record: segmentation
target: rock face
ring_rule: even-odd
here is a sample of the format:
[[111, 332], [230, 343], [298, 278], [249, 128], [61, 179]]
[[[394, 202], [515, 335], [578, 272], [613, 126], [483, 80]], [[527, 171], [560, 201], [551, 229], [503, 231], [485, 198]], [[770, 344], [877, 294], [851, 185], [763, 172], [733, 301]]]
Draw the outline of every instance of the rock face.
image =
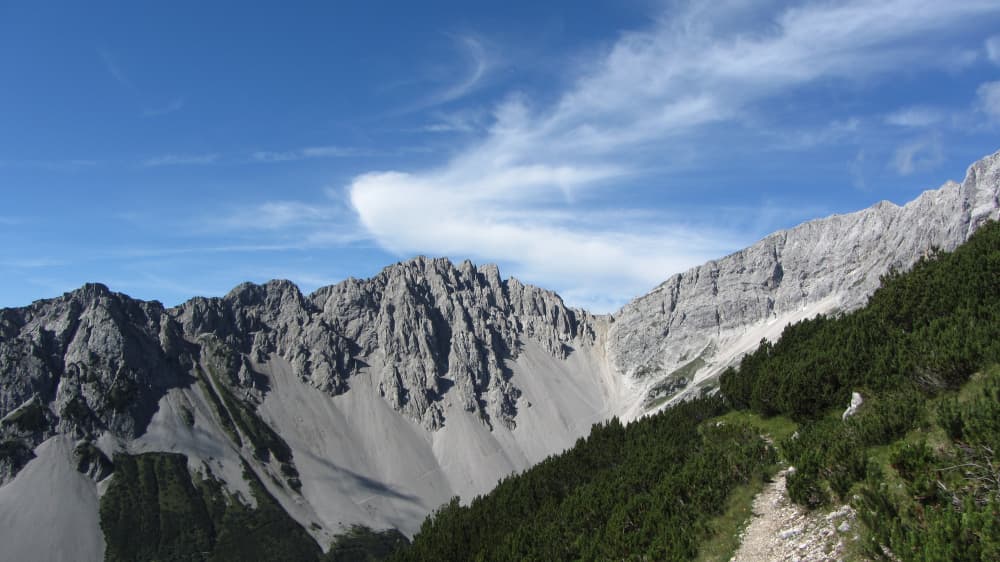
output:
[[965, 241], [986, 220], [997, 219], [1000, 206], [1000, 152], [971, 165], [963, 184], [951, 182], [936, 190], [928, 191], [902, 207], [884, 201], [861, 211], [807, 222], [792, 229], [777, 232], [745, 249], [673, 276], [645, 296], [635, 299], [616, 314], [608, 335], [608, 358], [619, 373], [631, 375], [653, 372], [664, 376], [698, 358], [702, 364], [694, 381], [699, 382], [719, 372], [758, 344], [761, 337], [777, 338], [783, 325], [802, 316], [854, 309], [864, 304], [889, 269], [905, 269], [934, 249], [951, 250]]
[[[124, 438], [135, 438], [142, 432], [155, 410], [157, 402], [167, 389], [184, 383], [186, 369], [181, 358], [186, 346], [177, 326], [158, 303], [141, 302], [109, 291], [104, 285], [90, 284], [60, 298], [37, 302], [27, 308], [3, 310], [0, 314], [0, 429], [6, 448], [20, 443], [30, 449], [55, 434], [68, 434], [81, 439], [107, 430]], [[23, 462], [13, 462], [1, 465], [0, 482], [7, 480]]]
[[[514, 427], [519, 391], [511, 383], [503, 361], [516, 357], [521, 343], [530, 338], [557, 358], [566, 358], [570, 345], [591, 345], [594, 339], [591, 315], [567, 308], [556, 294], [512, 280], [502, 281], [495, 265], [478, 268], [468, 261], [456, 266], [447, 260], [420, 257], [388, 267], [370, 280], [351, 279], [319, 290], [306, 299], [290, 281], [273, 281], [264, 285], [242, 284], [222, 299], [194, 299], [171, 312], [189, 338], [210, 333], [220, 337], [244, 356], [263, 363], [272, 353], [289, 361], [296, 373], [316, 388], [333, 396], [349, 390], [351, 376], [363, 369], [375, 375], [379, 392], [394, 408], [432, 430], [445, 423], [440, 402], [446, 392], [454, 392], [466, 411], [477, 413], [485, 423]], [[240, 385], [255, 388], [249, 360], [238, 367]]]
[[[167, 389], [193, 383], [192, 367], [202, 362], [200, 349], [205, 335], [223, 345], [222, 373], [247, 396], [263, 397], [269, 383], [253, 367], [274, 355], [288, 361], [297, 375], [320, 391], [336, 397], [350, 389], [352, 376], [364, 370], [375, 378], [378, 391], [397, 411], [433, 430], [446, 423], [440, 402], [447, 392], [491, 428], [493, 424], [515, 427], [519, 389], [512, 384], [505, 361], [516, 358], [524, 341], [532, 340], [557, 359], [564, 359], [575, 346], [594, 344], [593, 316], [567, 308], [556, 294], [512, 280], [502, 280], [495, 265], [478, 268], [467, 261], [457, 266], [445, 259], [419, 258], [391, 266], [370, 280], [349, 279], [305, 298], [290, 281], [240, 285], [223, 298], [196, 298], [170, 311], [155, 302], [140, 302], [95, 283], [55, 299], [0, 313], [0, 409], [3, 437], [33, 447], [55, 434], [69, 433], [84, 440], [108, 431], [127, 440], [142, 433]], [[31, 456], [12, 448], [0, 481], [6, 481]]]
[[[96, 284], [22, 308], [0, 310], [0, 485], [10, 482], [33, 459], [42, 443], [56, 439], [73, 441], [73, 466], [91, 482], [108, 477], [114, 451], [181, 451], [236, 489], [247, 466], [299, 521], [318, 537], [349, 521], [416, 530], [422, 517], [454, 494], [479, 494], [512, 470], [519, 470], [570, 444], [595, 422], [616, 415], [629, 418], [711, 387], [712, 376], [756, 346], [761, 337], [777, 338], [786, 323], [818, 313], [850, 309], [863, 304], [889, 269], [907, 267], [934, 248], [953, 249], [1000, 210], [1000, 152], [972, 166], [963, 184], [950, 183], [901, 207], [884, 202], [856, 213], [829, 217], [773, 234], [748, 248], [677, 275], [613, 315], [599, 316], [566, 307], [557, 294], [501, 277], [497, 268], [421, 257], [390, 266], [369, 280], [349, 279], [306, 296], [288, 281], [239, 285], [223, 298], [196, 298], [175, 308], [135, 300]], [[330, 507], [338, 501], [352, 504], [348, 512]]]
[[[348, 341], [350, 361], [365, 363], [378, 372], [377, 390], [396, 408], [432, 428], [440, 427], [443, 420], [439, 403], [446, 392], [455, 392], [465, 411], [476, 412], [489, 424], [498, 423], [510, 427], [514, 426], [519, 392], [511, 383], [503, 361], [516, 357], [522, 341], [532, 339], [557, 358], [564, 359], [571, 349], [568, 344], [589, 345], [593, 343], [592, 319], [587, 313], [568, 309], [554, 293], [522, 284], [515, 279], [503, 282], [495, 265], [478, 268], [467, 261], [456, 267], [445, 259], [419, 258], [389, 267], [376, 277], [366, 281], [350, 280], [318, 291], [310, 299], [319, 312], [317, 322]], [[339, 389], [346, 383], [334, 372], [313, 372], [312, 381], [318, 388]], [[300, 358], [309, 355], [308, 349], [300, 349]]]

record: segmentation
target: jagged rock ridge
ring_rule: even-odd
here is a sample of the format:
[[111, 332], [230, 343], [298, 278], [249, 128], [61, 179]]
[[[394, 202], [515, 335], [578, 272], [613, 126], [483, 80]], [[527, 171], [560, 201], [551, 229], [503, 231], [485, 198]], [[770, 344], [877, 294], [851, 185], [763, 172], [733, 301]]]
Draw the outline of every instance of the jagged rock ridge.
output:
[[127, 439], [140, 435], [166, 389], [193, 383], [192, 367], [200, 362], [200, 341], [208, 334], [227, 347], [224, 370], [233, 384], [259, 399], [266, 392], [267, 380], [253, 369], [274, 354], [288, 361], [297, 375], [319, 390], [336, 397], [350, 389], [351, 377], [364, 369], [376, 378], [378, 391], [395, 409], [435, 430], [445, 423], [441, 400], [447, 395], [487, 423], [514, 427], [519, 391], [511, 382], [505, 361], [516, 358], [523, 341], [531, 339], [554, 356], [563, 360], [575, 345], [590, 345], [594, 342], [593, 319], [588, 313], [567, 308], [556, 294], [512, 280], [502, 280], [496, 266], [476, 267], [467, 261], [455, 266], [449, 260], [420, 258], [392, 265], [370, 280], [349, 279], [306, 297], [289, 281], [272, 281], [262, 285], [244, 283], [222, 298], [196, 298], [174, 309], [164, 309], [159, 303], [137, 301], [97, 284], [20, 309], [4, 309], [0, 315], [0, 418], [24, 408], [39, 410], [33, 427], [4, 422], [4, 437], [25, 439], [31, 447], [60, 432], [91, 438], [106, 430]]
[[[219, 335], [245, 356], [262, 363], [272, 352], [289, 361], [297, 373], [318, 389], [335, 396], [349, 390], [351, 376], [364, 369], [375, 374], [379, 391], [396, 409], [434, 430], [444, 423], [440, 400], [449, 392], [469, 412], [477, 412], [487, 424], [498, 423], [513, 427], [519, 390], [510, 384], [503, 361], [517, 356], [521, 342], [530, 337], [556, 357], [563, 358], [570, 352], [569, 343], [586, 345], [593, 342], [592, 320], [588, 313], [567, 308], [555, 293], [519, 283], [516, 279], [502, 280], [495, 265], [478, 268], [467, 260], [457, 266], [446, 260], [420, 257], [388, 267], [370, 280], [349, 279], [304, 297], [290, 281], [273, 281], [263, 285], [243, 284], [221, 299], [194, 299], [171, 312], [190, 338], [207, 333]], [[245, 385], [254, 386], [248, 361], [239, 367], [239, 380]]]

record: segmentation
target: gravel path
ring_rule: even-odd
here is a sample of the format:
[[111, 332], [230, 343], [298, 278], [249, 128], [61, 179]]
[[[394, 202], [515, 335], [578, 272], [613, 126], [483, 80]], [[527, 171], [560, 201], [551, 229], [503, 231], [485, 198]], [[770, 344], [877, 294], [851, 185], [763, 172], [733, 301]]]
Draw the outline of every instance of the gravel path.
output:
[[842, 560], [848, 542], [858, 539], [854, 528], [855, 512], [848, 506], [844, 505], [828, 513], [811, 513], [793, 504], [788, 497], [786, 487], [787, 470], [782, 470], [755, 499], [753, 505], [753, 518], [741, 536], [741, 545], [731, 562], [762, 562], [783, 561], [796, 562]]

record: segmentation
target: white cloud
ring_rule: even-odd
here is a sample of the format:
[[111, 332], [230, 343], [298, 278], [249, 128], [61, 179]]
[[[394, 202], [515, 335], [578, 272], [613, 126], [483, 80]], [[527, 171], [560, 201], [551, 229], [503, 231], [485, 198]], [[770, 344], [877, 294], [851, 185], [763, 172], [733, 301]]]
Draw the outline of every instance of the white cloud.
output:
[[136, 89], [134, 84], [124, 72], [117, 63], [113, 55], [107, 49], [99, 49], [98, 53], [107, 71], [116, 82], [128, 89], [135, 91]]
[[432, 96], [427, 105], [441, 105], [464, 97], [480, 86], [492, 63], [481, 40], [471, 36], [457, 36], [455, 40], [464, 55], [468, 59], [469, 67], [466, 75], [459, 81]]
[[483, 130], [485, 127], [485, 121], [488, 116], [485, 112], [464, 108], [460, 110], [449, 112], [436, 112], [434, 116], [435, 121], [425, 126], [415, 129], [415, 132], [444, 133], [470, 133]]
[[922, 106], [915, 106], [900, 109], [886, 116], [884, 121], [888, 124], [901, 127], [910, 127], [915, 128], [926, 127], [940, 123], [945, 119], [945, 114], [941, 110], [934, 108]]
[[921, 170], [932, 169], [941, 163], [944, 159], [942, 142], [938, 136], [915, 140], [901, 146], [896, 150], [892, 162], [894, 169], [901, 175], [908, 175]]
[[978, 107], [989, 116], [994, 119], [1000, 119], [1000, 81], [982, 83], [977, 89]]
[[369, 153], [355, 148], [335, 146], [315, 146], [283, 151], [260, 151], [254, 152], [251, 156], [253, 160], [260, 162], [283, 162], [325, 158], [342, 158], [362, 156]]
[[207, 165], [215, 163], [220, 160], [220, 155], [215, 153], [208, 154], [168, 154], [152, 157], [147, 159], [142, 162], [142, 166], [147, 167], [176, 166], [195, 165]]
[[863, 150], [859, 150], [853, 160], [848, 165], [849, 170], [852, 177], [854, 187], [865, 192], [868, 187], [864, 172], [865, 170], [866, 155]]
[[987, 39], [984, 45], [987, 57], [994, 64], [1000, 65], [1000, 35], [994, 35]]
[[[589, 220], [549, 220], [553, 214], [582, 212], [578, 201], [589, 201], [614, 181], [620, 186], [641, 175], [649, 154], [654, 153], [660, 165], [682, 152], [692, 136], [714, 125], [737, 121], [754, 112], [756, 104], [791, 94], [799, 88], [828, 80], [859, 81], [907, 69], [911, 65], [951, 69], [949, 53], [926, 39], [942, 29], [956, 28], [989, 12], [1000, 12], [997, 2], [940, 2], [936, 0], [894, 0], [885, 2], [814, 3], [762, 16], [773, 23], [761, 29], [735, 29], [731, 12], [752, 9], [747, 2], [695, 2], [656, 22], [653, 29], [626, 33], [575, 77], [568, 89], [550, 106], [538, 106], [525, 94], [513, 94], [495, 108], [492, 125], [481, 139], [463, 148], [439, 168], [413, 173], [390, 171], [362, 174], [349, 187], [350, 200], [362, 223], [382, 246], [398, 253], [435, 253], [511, 263], [514, 273], [578, 296], [586, 286], [613, 291], [618, 302], [664, 279], [669, 274], [719, 254], [733, 243], [733, 234], [682, 222], [657, 220], [596, 226]], [[942, 156], [939, 140], [901, 148], [894, 163], [901, 174], [932, 165]], [[840, 136], [858, 127], [856, 120], [830, 130]]]
[[97, 161], [88, 159], [69, 159], [65, 160], [30, 160], [0, 161], [0, 167], [27, 168], [41, 169], [59, 171], [74, 172], [95, 167], [101, 164]]
[[[603, 175], [603, 171], [524, 169], [508, 171], [505, 177], [487, 175], [480, 183], [452, 184], [445, 177], [419, 178], [403, 174], [374, 174], [357, 179], [350, 195], [365, 227], [385, 246], [398, 253], [430, 252], [459, 257], [469, 256], [514, 265], [513, 274], [550, 287], [575, 289], [575, 295], [607, 293], [617, 303], [661, 282], [667, 272], [683, 269], [733, 247], [732, 243], [672, 226], [654, 226], [648, 220], [631, 227], [599, 214], [554, 212], [533, 206], [549, 195], [537, 189], [551, 182], [573, 184]], [[588, 290], [564, 284], [568, 276], [584, 280]], [[505, 188], [515, 182], [523, 192], [511, 193]]]
[[184, 231], [198, 235], [209, 234], [217, 238], [219, 234], [239, 236], [240, 244], [203, 248], [204, 251], [231, 251], [235, 252], [289, 250], [312, 248], [339, 247], [370, 239], [370, 235], [360, 227], [355, 216], [334, 191], [328, 191], [328, 200], [316, 202], [287, 201], [269, 201], [226, 209], [215, 209], [206, 215], [195, 217], [182, 225]]
[[802, 150], [838, 142], [855, 137], [863, 124], [859, 118], [850, 118], [845, 120], [835, 120], [822, 127], [803, 130], [777, 130], [767, 133], [778, 139], [774, 144], [775, 148], [790, 150]]
[[252, 206], [240, 208], [228, 215], [218, 217], [211, 223], [216, 227], [239, 230], [281, 230], [289, 227], [310, 224], [322, 223], [339, 218], [342, 215], [331, 207], [310, 204], [294, 201], [272, 201]]
[[158, 117], [179, 111], [183, 108], [185, 103], [183, 98], [177, 98], [162, 106], [153, 107], [145, 109], [142, 113], [143, 117]]
[[32, 269], [58, 267], [68, 264], [66, 261], [43, 257], [36, 258], [16, 259], [4, 260], [0, 260], [0, 267], [20, 269]]
[[[457, 65], [454, 61], [446, 65], [438, 64], [418, 70], [415, 77], [396, 80], [382, 85], [382, 89], [387, 91], [403, 87], [411, 89], [418, 84], [427, 88], [428, 93], [419, 96], [389, 114], [396, 116], [434, 108], [440, 106], [455, 107], [457, 102], [481, 90], [496, 73], [496, 69], [502, 64], [502, 59], [488, 41], [481, 37], [469, 34], [449, 35], [455, 46], [455, 50], [460, 60]], [[419, 132], [451, 132], [455, 124], [446, 121], [415, 129]]]

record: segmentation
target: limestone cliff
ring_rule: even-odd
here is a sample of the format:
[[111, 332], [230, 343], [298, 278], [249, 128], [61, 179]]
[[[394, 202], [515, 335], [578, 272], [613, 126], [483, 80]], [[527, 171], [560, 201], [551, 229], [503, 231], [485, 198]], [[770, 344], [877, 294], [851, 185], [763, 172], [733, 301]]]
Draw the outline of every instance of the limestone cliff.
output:
[[673, 276], [646, 295], [633, 300], [616, 313], [608, 334], [607, 356], [618, 372], [650, 381], [645, 386], [652, 396], [667, 383], [655, 382], [674, 375], [673, 390], [704, 381], [757, 345], [762, 335], [774, 339], [787, 322], [805, 316], [856, 308], [864, 304], [889, 269], [905, 269], [934, 249], [951, 250], [965, 241], [987, 219], [997, 219], [1000, 206], [1000, 152], [973, 164], [962, 184], [950, 182], [938, 189], [929, 191], [902, 207], [883, 201], [862, 211], [815, 220], [770, 235], [750, 247]]

